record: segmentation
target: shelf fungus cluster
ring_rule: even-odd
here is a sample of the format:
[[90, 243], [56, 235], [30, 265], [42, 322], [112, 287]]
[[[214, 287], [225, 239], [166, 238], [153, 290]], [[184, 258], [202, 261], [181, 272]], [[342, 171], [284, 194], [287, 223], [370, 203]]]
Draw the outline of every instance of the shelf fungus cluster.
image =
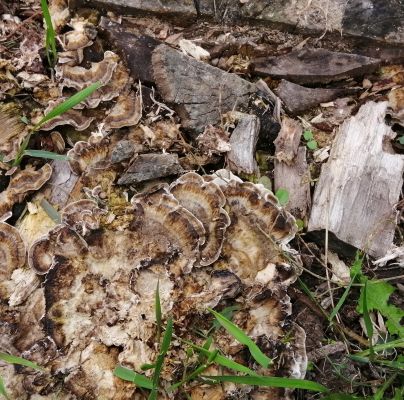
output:
[[[113, 376], [113, 369], [119, 364], [150, 376], [152, 371], [141, 371], [142, 364], [153, 364], [158, 353], [156, 340], [155, 293], [158, 282], [164, 319], [173, 316], [175, 336], [201, 345], [204, 341], [196, 332], [209, 330], [214, 321], [208, 307], [219, 311], [228, 306], [236, 306], [233, 321], [249, 335], [274, 362], [267, 370], [256, 364], [244, 347], [222, 329], [213, 330], [213, 343], [224, 355], [265, 375], [304, 377], [306, 366], [305, 332], [290, 320], [291, 306], [286, 290], [300, 272], [299, 263], [287, 245], [297, 231], [293, 217], [279, 206], [273, 194], [261, 186], [243, 182], [223, 169], [213, 175], [201, 176], [192, 172], [186, 173], [170, 185], [160, 184], [136, 195], [113, 215], [107, 204], [101, 206], [94, 201], [85, 199], [70, 203], [61, 213], [61, 223], [33, 243], [25, 256], [25, 248], [16, 230], [4, 224], [0, 226], [2, 252], [1, 274], [9, 277], [26, 262], [25, 270], [34, 271], [39, 284], [16, 305], [10, 303], [10, 296], [16, 297], [16, 293], [5, 291], [1, 296], [0, 347], [7, 345], [17, 354], [36, 362], [44, 368], [39, 371], [0, 365], [0, 370], [12, 398], [25, 399], [130, 399], [147, 399], [147, 394], [132, 384]], [[230, 384], [210, 386], [196, 380], [183, 387], [192, 399], [289, 399], [289, 391]], [[181, 379], [186, 364], [197, 365], [197, 355], [187, 359], [185, 341], [174, 339], [166, 357], [161, 375], [161, 384], [164, 388]], [[227, 375], [235, 372], [213, 365], [204, 373]], [[158, 398], [182, 399], [180, 392], [162, 391]]]

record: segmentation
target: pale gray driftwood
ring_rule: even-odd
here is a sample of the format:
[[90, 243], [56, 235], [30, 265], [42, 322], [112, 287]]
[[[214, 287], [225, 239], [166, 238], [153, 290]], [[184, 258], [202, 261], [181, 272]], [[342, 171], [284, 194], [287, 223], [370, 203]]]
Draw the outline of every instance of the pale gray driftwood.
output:
[[202, 133], [208, 124], [214, 125], [220, 122], [222, 114], [238, 108], [247, 106], [249, 97], [256, 89], [254, 85], [232, 73], [228, 73], [220, 69], [196, 60], [177, 51], [166, 45], [160, 45], [153, 52], [152, 59], [155, 82], [158, 89], [164, 100], [169, 103], [173, 103], [175, 109], [181, 118], [182, 126], [196, 133]]
[[231, 149], [227, 154], [227, 162], [230, 170], [236, 173], [253, 174], [257, 172], [258, 166], [255, 157], [256, 146], [260, 129], [260, 121], [257, 116], [245, 114], [239, 121], [230, 138]]
[[299, 147], [296, 155], [292, 162], [287, 163], [277, 160], [275, 161], [274, 176], [274, 181], [275, 191], [281, 188], [286, 189], [289, 194], [289, 200], [285, 208], [292, 213], [295, 217], [303, 220], [308, 214], [311, 205], [310, 186], [310, 175], [306, 158], [306, 147], [302, 146]]
[[308, 231], [327, 230], [335, 234], [337, 238], [357, 248], [365, 250], [372, 256], [379, 257], [383, 256], [392, 245], [395, 228], [395, 216], [394, 205], [398, 202], [403, 183], [404, 157], [394, 153], [389, 142], [396, 135], [384, 120], [388, 103], [384, 102], [377, 103], [369, 102], [361, 107], [357, 115], [345, 121], [340, 128], [332, 147], [329, 160], [322, 168], [321, 175], [314, 194], [313, 203], [308, 227]]

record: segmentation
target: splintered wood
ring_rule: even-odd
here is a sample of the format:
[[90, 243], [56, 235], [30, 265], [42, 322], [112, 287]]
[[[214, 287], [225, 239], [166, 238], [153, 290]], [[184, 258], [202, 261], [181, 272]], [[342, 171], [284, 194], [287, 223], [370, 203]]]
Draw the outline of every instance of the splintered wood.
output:
[[392, 245], [396, 223], [394, 206], [398, 201], [403, 182], [404, 160], [403, 156], [394, 154], [389, 141], [393, 139], [396, 135], [384, 120], [388, 103], [384, 102], [377, 103], [369, 102], [361, 107], [357, 115], [345, 121], [340, 128], [333, 145], [329, 161], [322, 168], [320, 178], [315, 190], [312, 209], [308, 227], [308, 231], [327, 230], [333, 233], [341, 240], [367, 252], [371, 255], [377, 257], [383, 256]]

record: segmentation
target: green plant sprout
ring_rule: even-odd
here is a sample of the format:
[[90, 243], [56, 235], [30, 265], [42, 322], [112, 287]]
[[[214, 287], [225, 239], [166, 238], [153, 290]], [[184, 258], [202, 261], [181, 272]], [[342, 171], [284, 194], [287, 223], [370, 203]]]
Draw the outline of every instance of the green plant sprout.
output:
[[39, 130], [44, 124], [68, 111], [83, 101], [102, 86], [98, 81], [85, 88], [72, 96], [54, 108], [48, 113], [35, 125], [34, 125], [29, 133], [22, 143], [14, 160], [12, 166], [18, 166], [21, 162], [23, 157], [26, 156], [36, 157], [48, 159], [67, 160], [66, 156], [47, 151], [37, 150], [29, 150], [27, 149], [31, 136]]
[[52, 67], [56, 64], [57, 60], [57, 56], [56, 37], [55, 31], [53, 27], [52, 21], [48, 6], [47, 0], [41, 0], [41, 7], [46, 25], [45, 42], [45, 46], [49, 65]]
[[[157, 400], [160, 374], [164, 360], [169, 349], [173, 337], [190, 347], [186, 354], [199, 353], [198, 364], [191, 373], [185, 374], [182, 379], [170, 386], [167, 390], [172, 391], [179, 389], [190, 381], [199, 380], [206, 384], [217, 384], [223, 382], [231, 382], [244, 385], [305, 389], [320, 392], [327, 392], [327, 388], [320, 384], [307, 380], [277, 377], [260, 376], [249, 368], [222, 355], [219, 349], [210, 350], [213, 344], [213, 337], [209, 336], [202, 347], [189, 341], [181, 339], [173, 334], [173, 321], [171, 317], [167, 323], [160, 350], [155, 363], [142, 366], [142, 370], [155, 369], [152, 379], [122, 366], [117, 366], [114, 370], [114, 375], [122, 379], [133, 383], [140, 388], [150, 390], [149, 400]], [[268, 368], [272, 361], [258, 347], [250, 337], [224, 315], [231, 317], [237, 307], [228, 307], [221, 313], [208, 309], [215, 317], [213, 329], [218, 329], [222, 327], [239, 342], [248, 348], [252, 357], [264, 368]], [[241, 376], [232, 375], [222, 376], [205, 376], [201, 374], [214, 363], [233, 371], [245, 374]], [[159, 287], [158, 283], [156, 291], [155, 298], [157, 333], [162, 331], [162, 320]], [[208, 332], [212, 331], [211, 327]]]
[[[5, 362], [9, 364], [14, 364], [23, 366], [31, 368], [36, 370], [40, 370], [43, 368], [41, 367], [35, 363], [20, 357], [11, 355], [3, 352], [0, 352], [0, 360]], [[1, 395], [7, 399], [11, 398], [9, 397], [3, 380], [1, 376], [0, 377], [0, 395]]]
[[313, 132], [310, 130], [306, 130], [303, 132], [303, 136], [306, 141], [306, 146], [311, 150], [315, 150], [318, 148], [318, 144], [316, 140], [314, 139]]

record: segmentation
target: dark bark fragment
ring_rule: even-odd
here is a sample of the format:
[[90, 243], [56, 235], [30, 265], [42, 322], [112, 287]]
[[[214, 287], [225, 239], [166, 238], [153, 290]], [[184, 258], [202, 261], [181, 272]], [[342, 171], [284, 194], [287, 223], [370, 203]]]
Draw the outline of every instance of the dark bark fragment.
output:
[[307, 110], [320, 104], [321, 103], [325, 103], [333, 100], [339, 97], [357, 92], [357, 89], [341, 88], [332, 88], [328, 89], [320, 88], [309, 88], [301, 86], [285, 80], [282, 80], [276, 90], [277, 95], [281, 98], [288, 111], [294, 114]]
[[341, 80], [348, 77], [360, 76], [374, 71], [380, 66], [380, 60], [354, 54], [332, 52], [324, 49], [318, 49], [308, 48], [301, 50], [293, 51], [286, 55], [278, 57], [260, 58], [254, 61], [254, 70], [257, 75], [286, 79], [298, 83], [326, 83]]
[[175, 154], [166, 154], [143, 154], [138, 156], [132, 163], [127, 170], [118, 181], [118, 184], [126, 185], [131, 184], [136, 184], [145, 181], [182, 173], [183, 170], [178, 161], [178, 156]]
[[155, 83], [165, 101], [174, 104], [175, 109], [181, 118], [183, 127], [195, 133], [202, 133], [208, 124], [214, 125], [220, 122], [221, 115], [231, 110], [246, 107], [250, 96], [255, 90], [255, 86], [234, 74], [225, 72], [220, 69], [196, 60], [181, 53], [165, 45], [159, 45], [153, 53], [152, 59]]

